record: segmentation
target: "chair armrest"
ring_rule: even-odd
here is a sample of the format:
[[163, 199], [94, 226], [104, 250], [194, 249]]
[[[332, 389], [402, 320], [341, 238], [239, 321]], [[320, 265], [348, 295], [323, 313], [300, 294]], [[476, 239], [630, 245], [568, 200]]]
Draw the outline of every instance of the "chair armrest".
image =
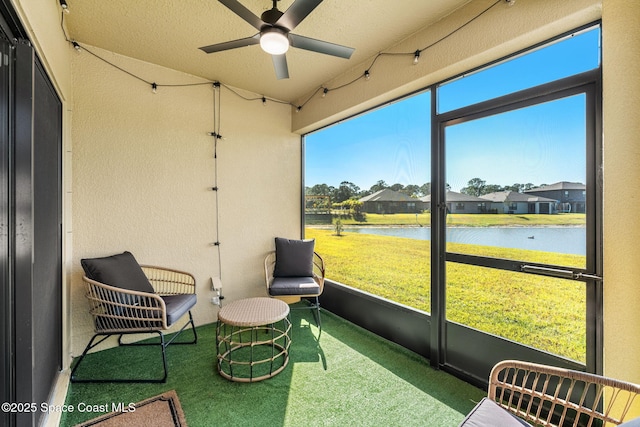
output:
[[265, 280], [267, 291], [268, 292], [272, 282], [273, 282], [273, 275], [275, 267], [276, 255], [276, 251], [270, 251], [266, 256], [264, 262], [265, 276]]
[[313, 261], [313, 272], [314, 278], [320, 287], [320, 293], [322, 293], [324, 285], [325, 273], [325, 264], [323, 258], [316, 252], [314, 252]]
[[195, 286], [196, 282], [194, 276], [188, 272], [162, 267], [147, 265], [140, 265], [143, 271], [149, 280], [156, 293], [162, 295], [195, 294], [196, 289]]
[[141, 332], [154, 330], [167, 329], [166, 305], [162, 298], [156, 294], [124, 289], [108, 285], [88, 278], [84, 275], [83, 280], [87, 289], [86, 295], [89, 305], [89, 312], [93, 316], [96, 332]]
[[639, 405], [640, 386], [623, 381], [583, 372], [521, 361], [507, 360], [495, 365], [490, 375], [488, 397], [510, 412], [534, 424], [578, 426], [583, 424], [590, 425], [595, 420], [601, 420], [608, 425], [620, 425], [626, 418], [635, 400]]

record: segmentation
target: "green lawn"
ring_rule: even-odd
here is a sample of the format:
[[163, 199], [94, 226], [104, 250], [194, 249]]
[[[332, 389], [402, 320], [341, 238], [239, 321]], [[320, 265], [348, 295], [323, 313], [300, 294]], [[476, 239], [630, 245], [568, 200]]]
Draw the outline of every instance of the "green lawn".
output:
[[[451, 263], [447, 264], [447, 319], [470, 326], [584, 363], [586, 347], [585, 291], [583, 283], [565, 280]], [[316, 249], [325, 259], [328, 278], [430, 313], [430, 241], [344, 232], [342, 236], [335, 236], [333, 230], [312, 228], [306, 228], [306, 238], [316, 238]], [[513, 259], [526, 259], [532, 262], [555, 263], [561, 265], [585, 265], [584, 256], [579, 256], [472, 245], [448, 243], [449, 251]]]
[[[522, 215], [516, 214], [448, 214], [446, 220], [448, 226], [560, 226], [585, 226], [585, 214], [556, 214], [552, 215], [534, 214], [526, 214]], [[343, 225], [430, 225], [430, 213], [412, 214], [391, 214], [385, 215], [368, 213], [364, 222], [360, 222], [349, 218], [341, 218]]]

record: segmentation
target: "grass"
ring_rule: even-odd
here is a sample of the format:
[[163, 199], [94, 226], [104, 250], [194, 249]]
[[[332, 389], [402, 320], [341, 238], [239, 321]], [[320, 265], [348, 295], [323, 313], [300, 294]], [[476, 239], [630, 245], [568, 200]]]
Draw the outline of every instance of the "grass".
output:
[[[447, 284], [447, 319], [584, 363], [586, 351], [586, 297], [584, 284], [579, 282], [447, 262], [446, 270]], [[333, 230], [306, 228], [306, 238], [316, 238], [316, 250], [325, 258], [328, 278], [430, 313], [430, 241], [344, 232], [342, 236], [333, 235]], [[511, 259], [525, 259], [531, 262], [550, 263], [561, 265], [584, 265], [585, 259], [581, 256], [463, 244], [448, 243], [448, 251]]]
[[[337, 425], [364, 426], [388, 425], [448, 427], [458, 425], [486, 392], [441, 371], [433, 369], [425, 359], [327, 312], [322, 313], [323, 329], [321, 339], [317, 341], [318, 332], [310, 310], [293, 310], [290, 357], [288, 366], [273, 378], [257, 383], [238, 383], [227, 381], [217, 373], [215, 365], [215, 323], [198, 327], [198, 345], [168, 346], [169, 376], [165, 384], [70, 384], [65, 404], [74, 406], [103, 405], [110, 407], [112, 402], [134, 403], [173, 389], [177, 392], [189, 427], [230, 426], [329, 426]], [[96, 369], [105, 368], [118, 375], [125, 376], [149, 371], [158, 364], [158, 348], [121, 348], [109, 349], [91, 354], [81, 367], [85, 375]], [[77, 411], [64, 413], [60, 426], [72, 426], [101, 415], [102, 413]]]
[[[552, 215], [530, 214], [514, 214], [510, 215], [504, 214], [449, 214], [447, 217], [447, 226], [475, 226], [479, 227], [490, 226], [584, 226], [586, 218], [584, 214], [556, 214]], [[428, 226], [430, 223], [430, 213], [410, 214], [387, 214], [389, 215], [367, 213], [365, 222], [360, 222], [350, 218], [341, 218], [343, 225], [382, 225], [386, 226], [401, 225], [417, 225]]]

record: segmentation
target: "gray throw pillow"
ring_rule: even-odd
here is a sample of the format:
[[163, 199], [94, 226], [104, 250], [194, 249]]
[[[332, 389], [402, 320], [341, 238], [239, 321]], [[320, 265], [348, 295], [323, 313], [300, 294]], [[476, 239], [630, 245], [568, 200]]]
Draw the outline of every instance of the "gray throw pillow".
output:
[[154, 289], [136, 260], [130, 252], [126, 251], [120, 254], [99, 258], [82, 259], [81, 264], [87, 277], [96, 281], [112, 286], [124, 289], [150, 293], [154, 293]]
[[275, 237], [276, 255], [276, 259], [274, 271], [274, 277], [313, 277], [313, 261], [315, 240], [297, 240]]

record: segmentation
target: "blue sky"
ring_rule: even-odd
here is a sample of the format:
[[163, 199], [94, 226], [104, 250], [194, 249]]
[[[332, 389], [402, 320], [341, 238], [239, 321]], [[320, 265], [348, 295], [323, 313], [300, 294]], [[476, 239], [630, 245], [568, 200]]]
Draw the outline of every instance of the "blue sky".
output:
[[[479, 177], [489, 184], [506, 185], [517, 183], [549, 184], [560, 181], [585, 181], [585, 128], [584, 95], [573, 97], [450, 127], [446, 131], [446, 169], [447, 181], [454, 191], [459, 191], [471, 178]], [[318, 131], [306, 136], [305, 185], [326, 184], [336, 187], [343, 181], [350, 181], [365, 190], [381, 179], [390, 185], [395, 183], [421, 185], [430, 180], [430, 92], [424, 92]], [[439, 89], [439, 111], [446, 111], [598, 67], [599, 60], [599, 30], [573, 36], [561, 42], [454, 81]]]

